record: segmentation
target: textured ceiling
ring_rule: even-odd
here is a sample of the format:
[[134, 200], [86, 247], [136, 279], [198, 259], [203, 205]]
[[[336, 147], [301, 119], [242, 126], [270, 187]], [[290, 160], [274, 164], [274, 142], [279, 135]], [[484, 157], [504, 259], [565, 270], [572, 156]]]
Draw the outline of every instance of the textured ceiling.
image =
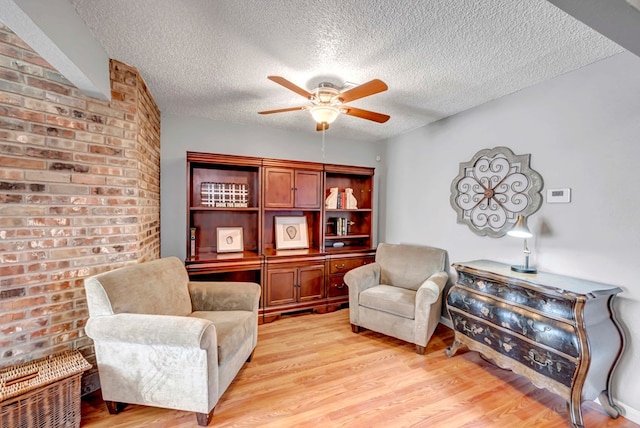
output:
[[268, 80], [267, 75], [279, 75], [310, 91], [322, 80], [346, 87], [378, 78], [389, 84], [388, 91], [354, 101], [349, 105], [391, 115], [391, 119], [383, 124], [344, 115], [340, 116], [327, 132], [341, 138], [373, 140], [389, 138], [623, 51], [620, 47], [544, 0], [439, 0], [435, 1], [361, 0], [344, 1], [292, 0], [70, 0], [109, 56], [138, 68], [163, 113], [186, 115], [242, 124], [256, 124], [299, 132], [316, 133], [310, 114], [300, 111], [258, 116], [257, 111], [308, 104], [304, 98]]

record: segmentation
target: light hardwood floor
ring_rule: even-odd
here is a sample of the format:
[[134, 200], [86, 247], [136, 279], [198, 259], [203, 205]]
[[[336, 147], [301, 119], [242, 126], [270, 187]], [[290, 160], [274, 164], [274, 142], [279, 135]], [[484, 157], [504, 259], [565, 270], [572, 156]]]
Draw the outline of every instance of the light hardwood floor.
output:
[[[453, 340], [453, 332], [441, 324], [429, 344], [425, 356], [416, 354], [412, 345], [369, 331], [356, 334], [351, 332], [347, 309], [327, 314], [311, 314], [281, 319], [269, 324], [259, 326], [259, 340], [252, 362], [246, 365], [218, 403], [210, 427], [217, 427], [429, 427], [433, 428], [528, 427], [569, 427], [569, 419], [564, 401], [548, 391], [535, 388], [527, 379], [496, 367], [480, 358], [477, 353], [461, 351], [452, 358], [445, 357], [444, 350]], [[109, 415], [98, 392], [83, 398], [81, 427], [196, 427], [195, 415], [187, 412], [131, 405], [118, 415]], [[606, 427], [628, 428], [640, 426], [622, 418], [610, 419], [596, 403], [588, 402], [583, 405], [585, 428]]]

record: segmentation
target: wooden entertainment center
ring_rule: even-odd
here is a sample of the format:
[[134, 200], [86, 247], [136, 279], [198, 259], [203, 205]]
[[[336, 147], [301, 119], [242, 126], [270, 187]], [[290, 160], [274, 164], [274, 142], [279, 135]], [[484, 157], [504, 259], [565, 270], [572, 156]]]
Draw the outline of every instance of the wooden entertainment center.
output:
[[[344, 274], [349, 270], [373, 261], [375, 253], [373, 238], [373, 186], [374, 168], [193, 152], [187, 152], [187, 256], [185, 264], [191, 280], [253, 281], [262, 285], [260, 322], [271, 322], [283, 314], [308, 310], [323, 312], [337, 309], [348, 303], [348, 290], [343, 281]], [[280, 249], [277, 244], [276, 218], [301, 218], [307, 225], [308, 248]], [[241, 229], [242, 251], [224, 252], [218, 246], [219, 228]], [[332, 188], [337, 188], [340, 195], [352, 188], [358, 207], [346, 209], [344, 203], [335, 208], [327, 208], [324, 203]]]

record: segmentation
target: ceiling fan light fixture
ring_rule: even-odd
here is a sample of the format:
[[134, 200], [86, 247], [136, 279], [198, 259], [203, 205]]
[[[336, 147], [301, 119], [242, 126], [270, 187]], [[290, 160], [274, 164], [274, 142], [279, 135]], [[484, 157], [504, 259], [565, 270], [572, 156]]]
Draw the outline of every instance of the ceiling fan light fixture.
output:
[[314, 120], [319, 124], [324, 123], [329, 124], [333, 123], [340, 113], [340, 110], [336, 107], [332, 106], [318, 105], [310, 108], [310, 113]]

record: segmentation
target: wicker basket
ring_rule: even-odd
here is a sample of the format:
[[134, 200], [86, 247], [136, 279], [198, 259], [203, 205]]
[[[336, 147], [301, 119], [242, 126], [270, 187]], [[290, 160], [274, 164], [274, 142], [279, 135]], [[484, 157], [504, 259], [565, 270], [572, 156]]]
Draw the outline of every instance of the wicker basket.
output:
[[82, 373], [92, 366], [82, 356], [78, 350], [60, 353], [22, 364], [0, 370], [0, 422], [2, 428], [80, 427], [81, 414], [80, 404], [81, 380]]

